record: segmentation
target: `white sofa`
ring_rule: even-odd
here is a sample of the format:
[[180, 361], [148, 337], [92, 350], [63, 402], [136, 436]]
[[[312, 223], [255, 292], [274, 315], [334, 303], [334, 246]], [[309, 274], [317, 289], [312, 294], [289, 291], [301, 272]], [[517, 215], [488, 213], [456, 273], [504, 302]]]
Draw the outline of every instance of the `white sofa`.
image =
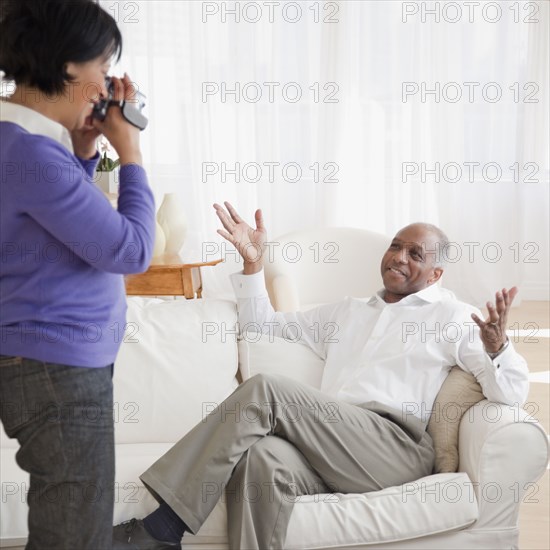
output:
[[[258, 341], [237, 341], [235, 334], [236, 308], [234, 302], [219, 300], [175, 300], [134, 297], [128, 299], [127, 331], [115, 368], [115, 390], [116, 454], [117, 458], [115, 522], [146, 515], [157, 506], [140, 481], [139, 475], [206, 414], [236, 388], [238, 368], [243, 379], [260, 372], [279, 372], [318, 387], [323, 367], [322, 361], [301, 344], [278, 339], [270, 342], [265, 335]], [[301, 497], [296, 504], [290, 522], [286, 548], [416, 548], [421, 549], [518, 548], [518, 510], [525, 491], [542, 475], [548, 460], [548, 442], [544, 432], [524, 411], [483, 401], [468, 412], [460, 426], [460, 465], [458, 473], [433, 475], [404, 485], [366, 494], [328, 494]], [[1, 463], [2, 498], [0, 504], [1, 546], [24, 545], [27, 513], [25, 494], [28, 487], [27, 475], [15, 464], [16, 443], [1, 435]], [[225, 503], [222, 498], [197, 536], [185, 535], [183, 548], [210, 550], [227, 548]]]

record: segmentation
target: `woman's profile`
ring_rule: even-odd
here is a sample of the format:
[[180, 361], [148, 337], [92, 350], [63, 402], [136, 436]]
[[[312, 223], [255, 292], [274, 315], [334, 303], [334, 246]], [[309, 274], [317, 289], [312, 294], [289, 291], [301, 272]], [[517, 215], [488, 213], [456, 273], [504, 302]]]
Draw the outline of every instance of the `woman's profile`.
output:
[[[112, 371], [124, 333], [126, 304], [123, 275], [145, 271], [150, 263], [154, 238], [154, 201], [142, 163], [138, 129], [126, 121], [116, 105], [110, 108], [104, 122], [91, 117], [93, 105], [106, 96], [105, 78], [122, 51], [122, 37], [114, 19], [92, 0], [23, 0], [2, 3], [0, 15], [0, 68], [6, 81], [15, 82], [15, 92], [0, 102], [0, 157], [1, 171], [0, 230], [2, 245], [0, 281], [0, 378], [1, 420], [7, 435], [18, 440], [17, 464], [30, 474], [28, 548], [85, 549], [109, 549], [112, 543], [114, 472], [113, 407]], [[92, 180], [99, 157], [95, 142], [102, 133], [118, 153], [121, 165], [118, 210], [114, 209]], [[115, 100], [130, 99], [134, 90], [128, 75], [121, 79], [113, 78]]]

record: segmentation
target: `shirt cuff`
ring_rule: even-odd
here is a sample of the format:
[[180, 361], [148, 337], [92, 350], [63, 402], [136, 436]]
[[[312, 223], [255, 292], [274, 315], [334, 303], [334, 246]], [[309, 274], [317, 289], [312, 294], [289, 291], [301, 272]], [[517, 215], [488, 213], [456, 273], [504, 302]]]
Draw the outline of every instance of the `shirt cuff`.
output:
[[238, 298], [250, 298], [268, 295], [265, 283], [264, 269], [262, 267], [262, 270], [254, 274], [244, 275], [243, 271], [230, 275], [231, 282], [236, 296]]
[[497, 356], [492, 360], [489, 355], [486, 355], [488, 359], [496, 370], [502, 367], [506, 367], [506, 365], [514, 362], [514, 357], [516, 353], [513, 347], [512, 341], [509, 338], [509, 343], [506, 348]]

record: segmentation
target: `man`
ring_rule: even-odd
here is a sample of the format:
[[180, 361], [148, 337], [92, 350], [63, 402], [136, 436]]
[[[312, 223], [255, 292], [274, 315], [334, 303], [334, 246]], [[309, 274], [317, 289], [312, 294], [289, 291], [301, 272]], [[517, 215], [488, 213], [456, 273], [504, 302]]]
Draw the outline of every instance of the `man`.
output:
[[[349, 299], [305, 312], [274, 313], [265, 288], [262, 259], [267, 236], [260, 209], [256, 211], [256, 229], [244, 222], [228, 202], [213, 206], [225, 229], [217, 232], [234, 245], [244, 259], [243, 273], [232, 275], [241, 326], [249, 323], [280, 336], [288, 326], [299, 327], [302, 340], [325, 360], [321, 392], [281, 376], [258, 375], [249, 379], [140, 477], [161, 505], [142, 521], [134, 519], [115, 527], [114, 537], [119, 547], [147, 549], [178, 548], [185, 530], [196, 534], [226, 488], [230, 548], [235, 549], [283, 549], [294, 498], [302, 494], [375, 491], [432, 474], [434, 455], [432, 441], [425, 429], [432, 404], [451, 367], [456, 364], [475, 375], [488, 399], [509, 404], [524, 404], [528, 390], [528, 371], [525, 361], [516, 353], [506, 335], [507, 314], [518, 289], [497, 291], [495, 305], [488, 303], [489, 318], [483, 322], [477, 309], [450, 297], [435, 284], [443, 274], [441, 258], [449, 242], [441, 230], [429, 224], [412, 224], [399, 231], [380, 261], [384, 289], [368, 300]], [[262, 488], [262, 492], [247, 499], [247, 487]], [[454, 327], [453, 333], [442, 332], [442, 327]], [[296, 414], [287, 414], [289, 405]]]

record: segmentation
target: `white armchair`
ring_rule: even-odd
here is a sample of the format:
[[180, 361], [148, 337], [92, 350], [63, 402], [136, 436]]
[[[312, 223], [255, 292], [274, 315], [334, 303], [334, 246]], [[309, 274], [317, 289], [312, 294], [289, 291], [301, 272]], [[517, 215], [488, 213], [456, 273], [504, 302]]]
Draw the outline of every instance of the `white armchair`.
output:
[[503, 405], [483, 400], [473, 407], [465, 414], [460, 424], [459, 439], [459, 471], [467, 473], [475, 492], [479, 510], [479, 517], [474, 528], [479, 531], [491, 531], [495, 524], [517, 527], [520, 502], [532, 494], [536, 482], [543, 474], [548, 464], [548, 439], [542, 426], [522, 408]]
[[[459, 430], [459, 467], [456, 473], [434, 474], [403, 485], [369, 493], [356, 494], [312, 495], [299, 497], [291, 516], [286, 544], [286, 549], [330, 548], [362, 550], [385, 549], [447, 550], [478, 549], [517, 549], [519, 536], [518, 517], [520, 503], [531, 495], [538, 479], [544, 474], [548, 459], [548, 439], [541, 425], [522, 409], [483, 400], [468, 410], [461, 422]], [[243, 380], [260, 373], [278, 373], [319, 388], [324, 362], [304, 344], [292, 344], [281, 338], [270, 339], [267, 334], [256, 342], [240, 341], [239, 346], [240, 368]]]
[[[352, 539], [373, 541], [353, 548], [518, 548], [518, 522], [519, 505], [545, 471], [548, 461], [548, 439], [540, 424], [523, 410], [485, 400], [472, 407], [462, 419], [459, 434], [459, 467], [457, 473], [432, 475], [399, 488], [401, 503], [391, 502], [393, 488], [367, 495], [340, 495], [343, 514], [349, 506], [350, 517], [360, 510], [361, 522], [351, 524], [355, 531], [348, 531], [344, 540], [336, 533], [331, 537], [325, 526], [332, 525], [328, 517], [313, 524], [320, 540], [341, 548]], [[279, 311], [305, 310], [320, 304], [340, 300], [347, 296], [368, 297], [381, 288], [380, 261], [390, 242], [390, 238], [368, 231], [350, 228], [327, 228], [289, 233], [273, 240], [280, 245], [272, 248], [275, 252], [265, 267], [267, 288], [274, 308]], [[300, 363], [274, 356], [272, 345], [269, 351], [259, 342], [240, 354], [261, 367], [241, 370], [245, 378], [258, 372], [274, 372], [284, 370], [286, 374], [314, 385], [318, 383], [314, 367], [300, 354]], [[293, 526], [306, 521], [298, 505], [292, 517], [287, 543], [289, 548], [306, 548], [294, 534]], [[458, 523], [453, 528], [447, 523], [453, 517]], [[399, 517], [399, 528], [395, 524], [395, 517]], [[270, 354], [270, 365], [264, 365]]]
[[381, 279], [379, 269], [380, 261], [390, 242], [388, 237], [374, 232], [353, 228], [340, 228], [336, 227], [292, 232], [273, 240], [277, 245], [271, 247], [272, 255], [265, 264], [266, 285], [275, 311], [294, 311], [307, 309], [321, 303], [326, 303], [343, 299], [346, 295], [360, 297], [370, 296], [381, 287]]

